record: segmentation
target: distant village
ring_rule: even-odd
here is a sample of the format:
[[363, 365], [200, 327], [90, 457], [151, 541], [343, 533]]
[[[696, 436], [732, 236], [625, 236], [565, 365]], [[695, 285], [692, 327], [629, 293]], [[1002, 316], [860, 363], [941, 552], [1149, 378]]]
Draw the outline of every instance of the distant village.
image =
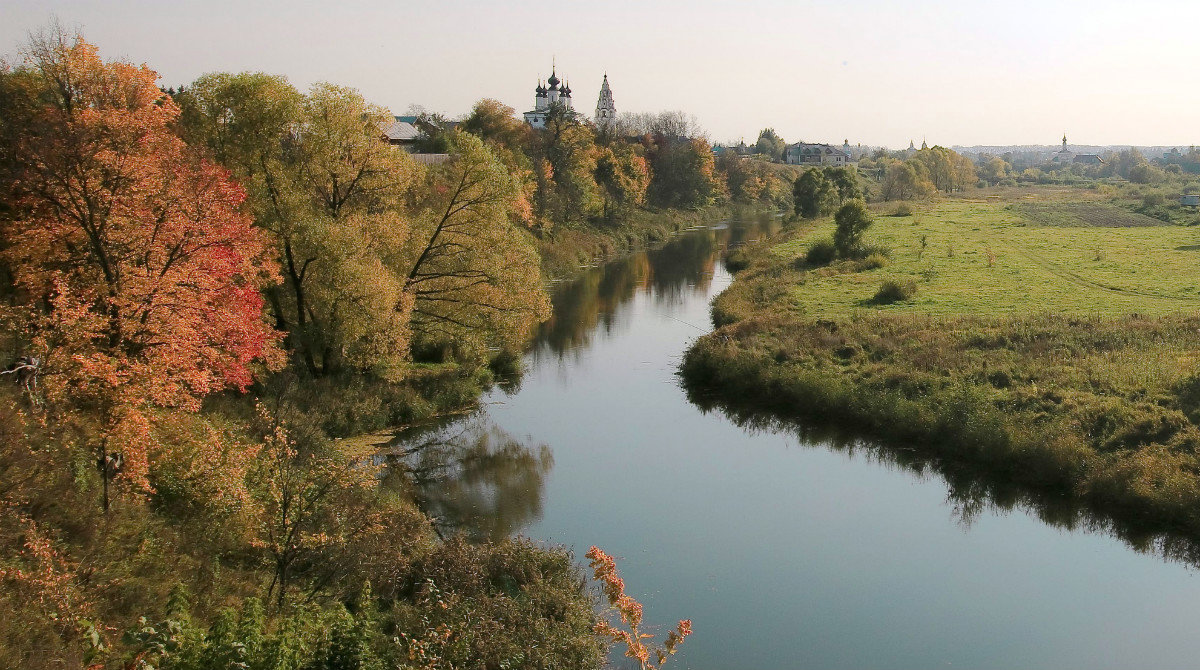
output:
[[[1002, 145], [948, 146], [953, 150], [979, 163], [998, 156], [1018, 172], [1027, 169], [1055, 170], [1075, 166], [1101, 166], [1121, 151], [1135, 150], [1149, 160], [1162, 166], [1178, 165], [1183, 173], [1200, 174], [1200, 151], [1196, 147], [1070, 144], [1065, 133], [1059, 145]], [[853, 144], [845, 138], [841, 144], [800, 141], [786, 144], [778, 162], [794, 165], [842, 166], [856, 163], [865, 158], [878, 159], [883, 157], [905, 159], [930, 146], [926, 138], [918, 148], [912, 139], [906, 149], [893, 150], [886, 146]], [[535, 87], [533, 108], [522, 113], [523, 120], [533, 129], [544, 129], [552, 109], [563, 108], [583, 121], [587, 116], [575, 111], [573, 91], [566, 79], [558, 77], [556, 64], [552, 64], [551, 76], [545, 80], [538, 79]], [[420, 114], [396, 115], [393, 123], [383, 131], [388, 142], [405, 147], [418, 162], [433, 164], [445, 161], [446, 155], [420, 151], [420, 139], [430, 129], [421, 127], [428, 122]], [[612, 88], [606, 72], [600, 86], [596, 105], [590, 120], [597, 128], [613, 128], [619, 121]], [[728, 153], [746, 157], [762, 157], [758, 147], [743, 140], [736, 143], [715, 143], [711, 149], [718, 156]], [[457, 125], [457, 121], [438, 118], [438, 125], [442, 130]]]

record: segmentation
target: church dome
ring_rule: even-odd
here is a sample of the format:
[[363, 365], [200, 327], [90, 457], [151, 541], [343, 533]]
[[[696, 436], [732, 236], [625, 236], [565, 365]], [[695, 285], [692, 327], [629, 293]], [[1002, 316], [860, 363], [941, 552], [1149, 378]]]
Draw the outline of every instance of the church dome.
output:
[[560, 82], [556, 75], [553, 71], [551, 77], [547, 81], [551, 89], [556, 88]]
[[561, 90], [562, 94], [567, 97], [570, 97], [571, 93], [571, 89], [570, 89], [568, 84], [564, 82], [563, 86]]

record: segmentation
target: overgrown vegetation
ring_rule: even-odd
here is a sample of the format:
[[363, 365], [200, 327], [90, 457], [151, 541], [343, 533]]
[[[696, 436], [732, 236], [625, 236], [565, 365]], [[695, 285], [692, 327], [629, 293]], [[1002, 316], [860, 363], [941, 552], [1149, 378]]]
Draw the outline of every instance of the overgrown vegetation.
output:
[[[258, 74], [207, 74], [179, 93], [162, 91], [149, 67], [103, 61], [84, 39], [55, 29], [30, 41], [23, 66], [0, 68], [0, 353], [7, 362], [0, 393], [0, 658], [7, 668], [405, 668], [600, 667], [606, 654], [596, 599], [568, 550], [502, 538], [477, 544], [440, 534], [417, 491], [431, 468], [451, 469], [469, 455], [449, 450], [387, 457], [354, 434], [465, 411], [497, 378], [514, 373], [532, 329], [551, 315], [537, 248], [550, 249], [551, 230], [604, 226], [642, 240], [672, 232], [681, 223], [665, 211], [646, 224], [643, 197], [694, 211], [682, 220], [695, 221], [726, 192], [702, 139], [593, 142], [594, 128], [564, 115], [558, 135], [538, 134], [484, 105], [457, 131], [432, 114], [421, 117], [422, 146], [448, 152], [448, 160], [422, 165], [381, 137], [392, 116], [347, 88], [322, 83], [300, 93], [281, 77]], [[494, 453], [482, 442], [471, 455], [536, 458], [506, 442]]]

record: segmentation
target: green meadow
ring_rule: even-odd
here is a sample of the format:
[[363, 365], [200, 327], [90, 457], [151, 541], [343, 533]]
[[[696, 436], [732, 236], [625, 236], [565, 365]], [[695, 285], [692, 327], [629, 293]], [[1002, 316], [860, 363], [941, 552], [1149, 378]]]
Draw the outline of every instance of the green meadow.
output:
[[[1200, 228], [1171, 225], [1121, 209], [1084, 190], [1041, 189], [900, 205], [880, 204], [857, 258], [810, 264], [807, 250], [834, 231], [830, 219], [798, 223], [773, 240], [734, 253], [730, 266], [738, 269], [734, 283], [713, 304], [715, 332], [699, 340], [686, 355], [681, 369], [689, 388], [736, 411], [839, 424], [894, 444], [981, 469], [982, 473], [1074, 498], [1145, 525], [1164, 526], [1200, 536]], [[886, 281], [905, 288], [884, 301], [877, 294]]]
[[[879, 216], [864, 240], [869, 245], [890, 249], [889, 264], [869, 272], [809, 272], [791, 289], [786, 307], [814, 318], [834, 318], [879, 311], [910, 314], [948, 315], [963, 314], [1007, 315], [1047, 311], [1075, 315], [1161, 314], [1200, 309], [1200, 228], [1174, 226], [1106, 204], [1089, 201], [1061, 202], [1062, 193], [1049, 196], [1025, 195], [1004, 198], [946, 199], [913, 207], [908, 216]], [[777, 261], [801, 258], [813, 238], [833, 234], [833, 224], [829, 220], [808, 233], [773, 247], [770, 253]], [[914, 281], [918, 289], [912, 300], [875, 307], [870, 301], [882, 282], [887, 280]]]

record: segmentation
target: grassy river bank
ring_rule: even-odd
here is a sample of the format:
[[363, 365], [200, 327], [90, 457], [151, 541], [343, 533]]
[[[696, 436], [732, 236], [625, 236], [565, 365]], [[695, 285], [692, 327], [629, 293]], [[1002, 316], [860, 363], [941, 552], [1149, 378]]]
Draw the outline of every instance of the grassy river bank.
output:
[[[681, 371], [694, 395], [776, 416], [842, 425], [935, 458], [965, 464], [1014, 483], [1067, 496], [1121, 518], [1149, 526], [1200, 534], [1200, 378], [1195, 369], [1200, 356], [1200, 293], [1195, 270], [1200, 232], [1120, 211], [1086, 191], [1044, 190], [994, 193], [982, 198], [950, 198], [917, 205], [902, 216], [878, 216], [864, 242], [889, 251], [885, 260], [809, 264], [804, 257], [810, 244], [833, 229], [830, 221], [796, 225], [773, 240], [739, 253], [736, 283], [713, 303], [716, 331], [698, 341], [685, 358]], [[877, 290], [887, 281], [915, 288], [908, 298], [882, 305]]]

